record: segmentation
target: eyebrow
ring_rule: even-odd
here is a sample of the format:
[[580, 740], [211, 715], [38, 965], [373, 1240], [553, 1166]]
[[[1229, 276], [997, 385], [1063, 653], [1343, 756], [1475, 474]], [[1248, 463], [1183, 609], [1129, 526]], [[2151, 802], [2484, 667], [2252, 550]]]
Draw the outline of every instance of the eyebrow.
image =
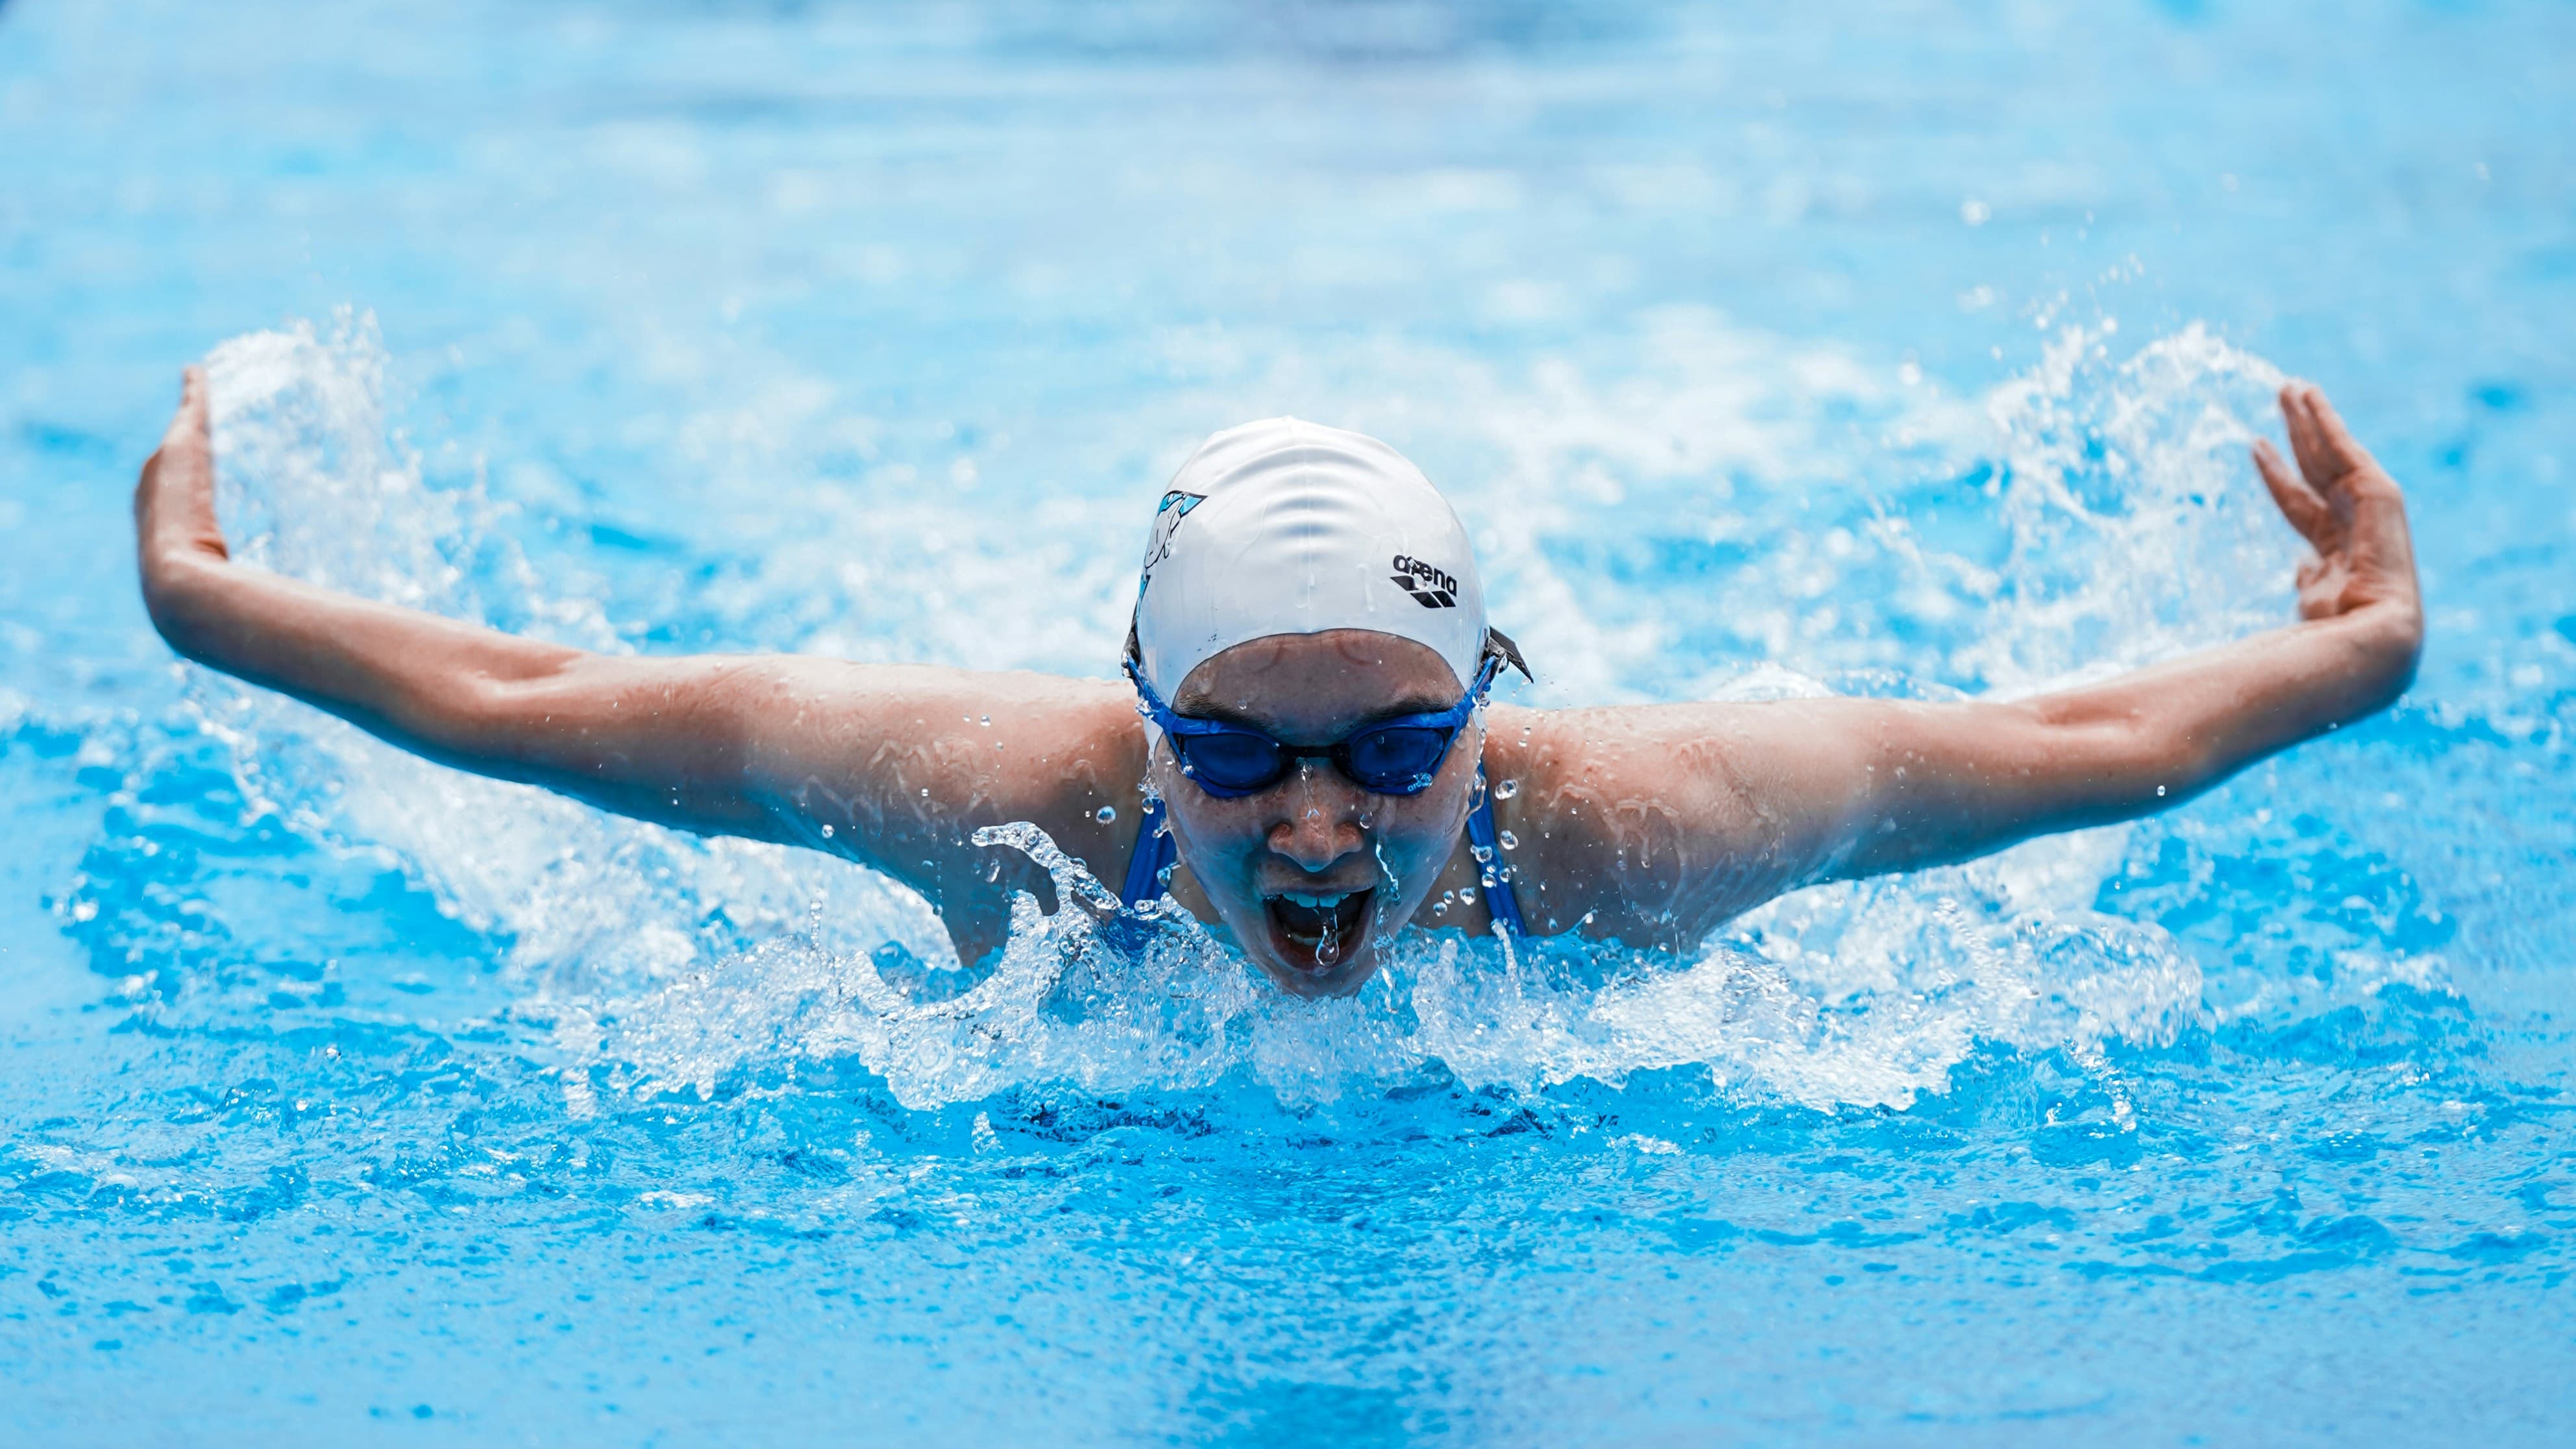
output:
[[[1275, 723], [1212, 701], [1203, 696], [1185, 693], [1171, 705], [1174, 711], [1186, 717], [1239, 726], [1279, 738], [1279, 729]], [[1343, 733], [1347, 734], [1390, 720], [1410, 715], [1442, 712], [1456, 704], [1454, 700], [1425, 700], [1418, 696], [1399, 695], [1396, 700], [1355, 720]]]

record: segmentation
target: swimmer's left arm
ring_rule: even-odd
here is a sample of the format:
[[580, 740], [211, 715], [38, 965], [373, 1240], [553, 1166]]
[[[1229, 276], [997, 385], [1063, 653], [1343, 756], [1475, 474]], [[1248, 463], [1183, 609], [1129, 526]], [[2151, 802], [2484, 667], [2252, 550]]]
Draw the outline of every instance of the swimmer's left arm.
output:
[[1851, 876], [1965, 859], [2035, 835], [2138, 817], [2189, 799], [2266, 756], [2388, 707], [2413, 681], [2422, 640], [2422, 611], [2402, 493], [2312, 384], [2284, 387], [2280, 403], [2298, 465], [2295, 470], [2265, 441], [2255, 444], [2253, 461], [2284, 515], [2315, 550], [2297, 574], [2300, 622], [2089, 686], [2016, 702], [1951, 706], [1888, 706], [1885, 724], [1858, 729], [1874, 771], [1865, 810], [1833, 874]]
[[[1961, 861], [2043, 834], [2134, 818], [2182, 802], [2268, 755], [2389, 706], [2412, 682], [2422, 637], [2422, 614], [2401, 492], [2312, 386], [2291, 385], [2280, 398], [2298, 468], [2258, 442], [2254, 462], [2285, 516], [2316, 550], [2297, 576], [2301, 622], [2088, 686], [2010, 702], [1930, 703], [1835, 699], [1631, 710], [1626, 727], [1600, 729], [1611, 745], [1582, 797], [1604, 828], [1583, 832], [1628, 878], [1611, 893], [1632, 913], [1641, 899], [1685, 936], [1797, 885]], [[1665, 802], [1664, 809], [1618, 812], [1622, 797]]]

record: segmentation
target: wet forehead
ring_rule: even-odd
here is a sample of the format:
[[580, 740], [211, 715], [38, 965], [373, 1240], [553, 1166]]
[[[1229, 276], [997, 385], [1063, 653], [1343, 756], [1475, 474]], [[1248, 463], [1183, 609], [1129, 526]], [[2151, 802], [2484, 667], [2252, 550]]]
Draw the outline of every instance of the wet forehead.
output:
[[1236, 645], [1199, 664], [1183, 682], [1171, 704], [1182, 714], [1234, 720], [1269, 728], [1292, 742], [1298, 736], [1331, 737], [1367, 719], [1444, 709], [1456, 703], [1462, 687], [1438, 653], [1413, 640], [1362, 630], [1336, 630], [1315, 634], [1273, 636]]

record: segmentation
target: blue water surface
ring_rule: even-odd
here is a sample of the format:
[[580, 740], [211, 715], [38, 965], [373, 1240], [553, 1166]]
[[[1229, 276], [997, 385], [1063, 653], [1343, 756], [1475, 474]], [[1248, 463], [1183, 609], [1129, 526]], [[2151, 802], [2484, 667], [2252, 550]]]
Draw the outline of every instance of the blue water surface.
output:
[[[2568, 1138], [2576, 1004], [2576, 369], [2576, 13], [2549, 3], [1587, 6], [1398, 0], [1097, 3], [7, 3], [0, 14], [0, 1439], [40, 1444], [509, 1443], [2563, 1443], [2576, 1425], [2576, 1166]], [[608, 650], [773, 649], [1108, 676], [1160, 480], [1213, 427], [1286, 411], [1384, 435], [1449, 489], [1476, 534], [1496, 618], [1539, 666], [1530, 703], [2027, 691], [2285, 622], [2296, 553], [2242, 459], [2285, 372], [2319, 378], [2411, 493], [2432, 626], [2420, 684], [2400, 705], [2152, 821], [2032, 844], [1975, 866], [1797, 894], [1680, 955], [1420, 938], [1356, 1001], [1293, 1003], [1186, 931], [1132, 963], [1032, 908], [995, 975], [970, 989], [921, 903], [828, 858], [680, 836], [409, 760], [309, 710], [173, 662], [136, 602], [126, 495], [193, 359], [213, 370], [226, 514], [247, 560], [363, 593]]]

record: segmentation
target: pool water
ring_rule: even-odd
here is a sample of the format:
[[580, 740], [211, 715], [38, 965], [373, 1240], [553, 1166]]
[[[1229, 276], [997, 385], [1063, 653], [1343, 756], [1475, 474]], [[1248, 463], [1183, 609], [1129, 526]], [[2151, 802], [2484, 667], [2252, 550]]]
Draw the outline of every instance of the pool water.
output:
[[[14, 1442], [888, 1443], [2562, 1442], [2576, 1424], [2576, 873], [2576, 366], [2576, 15], [2547, 4], [1584, 7], [1365, 0], [1187, 4], [12, 4], [0, 8], [0, 1424]], [[1525, 703], [2027, 691], [2285, 621], [2296, 553], [2241, 457], [2283, 373], [2317, 377], [2410, 491], [2432, 625], [2420, 683], [2400, 705], [2151, 821], [2030, 844], [1974, 866], [1795, 894], [1680, 955], [1420, 937], [1355, 1001], [1295, 1003], [1181, 927], [1133, 961], [1034, 906], [990, 978], [962, 977], [924, 907], [865, 871], [763, 845], [700, 841], [411, 761], [307, 709], [172, 662], [136, 602], [126, 492], [192, 358], [212, 367], [226, 513], [246, 557], [343, 588], [603, 649], [773, 649], [1109, 676], [1160, 480], [1207, 430], [1285, 411], [1384, 435], [1449, 489], [1478, 539], [1496, 619], [1538, 666]]]

